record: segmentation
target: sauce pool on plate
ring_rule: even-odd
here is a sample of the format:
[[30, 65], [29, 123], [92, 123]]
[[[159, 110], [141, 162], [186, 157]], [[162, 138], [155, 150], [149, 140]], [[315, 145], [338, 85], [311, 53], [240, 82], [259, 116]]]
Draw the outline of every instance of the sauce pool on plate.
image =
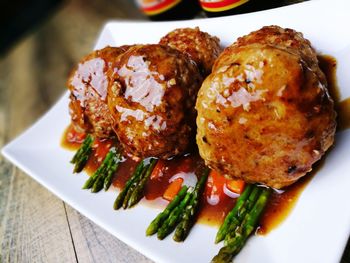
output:
[[334, 101], [335, 109], [337, 113], [337, 123], [338, 125], [337, 130], [340, 131], [350, 128], [350, 97], [346, 98], [342, 100], [339, 90], [336, 77], [336, 73], [337, 63], [336, 59], [328, 55], [318, 56], [320, 67], [325, 74], [327, 79], [328, 87], [329, 92]]
[[[183, 178], [186, 184], [194, 186], [204, 167], [204, 163], [196, 150], [185, 155], [164, 161], [164, 167], [160, 176], [156, 178], [151, 178], [147, 183], [145, 190], [145, 199], [160, 206], [165, 206], [168, 202], [152, 202], [163, 198], [164, 193], [170, 183], [177, 178]], [[214, 226], [221, 225], [226, 215], [234, 206], [238, 196], [229, 192], [226, 187], [226, 179], [222, 176], [214, 176], [210, 175], [202, 198], [200, 211], [198, 217], [198, 222]], [[286, 190], [281, 194], [274, 191], [264, 215], [261, 221], [260, 227], [261, 231], [258, 233], [266, 233], [273, 226], [278, 226], [277, 220], [286, 217], [295, 203], [300, 193], [309, 180], [302, 180]], [[116, 141], [112, 140], [95, 140], [93, 147], [93, 151], [84, 170], [91, 175], [98, 167], [102, 162], [110, 147], [117, 146]], [[114, 176], [113, 185], [119, 189], [123, 188], [126, 182], [133, 172], [139, 160], [134, 160], [127, 156], [120, 165]], [[62, 147], [72, 150], [77, 150], [84, 138], [84, 135], [77, 133], [71, 125], [66, 130], [62, 139]]]

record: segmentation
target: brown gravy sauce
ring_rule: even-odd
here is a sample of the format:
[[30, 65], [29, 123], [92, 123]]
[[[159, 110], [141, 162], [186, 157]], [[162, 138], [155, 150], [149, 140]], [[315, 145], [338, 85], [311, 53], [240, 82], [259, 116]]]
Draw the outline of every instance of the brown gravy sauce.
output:
[[321, 169], [324, 164], [325, 160], [325, 156], [320, 161], [313, 165], [313, 170], [307, 175], [298, 180], [298, 181], [285, 189], [281, 192], [283, 193], [273, 192], [269, 199], [268, 205], [260, 219], [260, 222], [257, 233], [263, 235], [268, 234], [272, 230], [278, 227], [288, 216], [296, 204], [299, 196], [317, 172]]
[[[149, 180], [145, 189], [145, 199], [148, 201], [156, 201], [162, 199], [163, 194], [167, 188], [172, 177], [182, 173], [194, 173], [200, 176], [204, 163], [196, 150], [193, 153], [180, 157], [165, 161], [165, 167], [161, 176]], [[269, 203], [261, 220], [259, 230], [259, 234], [264, 234], [280, 224], [288, 215], [295, 204], [300, 193], [311, 179], [313, 175], [308, 175], [281, 193], [274, 192], [270, 198]], [[215, 226], [221, 225], [226, 215], [234, 206], [236, 199], [224, 194], [218, 194], [219, 198], [213, 202], [212, 197], [212, 187], [208, 182], [203, 194], [200, 211], [198, 217], [198, 221], [205, 224]], [[103, 141], [95, 140], [93, 147], [93, 152], [85, 168], [86, 172], [91, 175], [98, 167], [111, 146], [117, 143], [112, 140], [105, 140]], [[113, 182], [113, 186], [119, 189], [123, 188], [126, 182], [134, 171], [138, 162], [130, 158], [126, 158], [119, 167], [115, 175]], [[83, 140], [84, 136], [75, 132], [71, 125], [66, 130], [62, 139], [62, 147], [72, 150], [77, 150]], [[223, 188], [226, 178], [216, 178], [215, 184]], [[165, 206], [168, 202], [152, 202], [151, 205], [161, 206]]]
[[341, 96], [338, 85], [336, 77], [336, 73], [337, 63], [336, 59], [328, 55], [318, 56], [320, 67], [325, 74], [328, 84], [328, 89], [330, 94], [334, 101], [335, 109], [337, 113], [337, 130], [340, 131], [350, 128], [350, 97], [341, 100]]
[[[312, 172], [281, 192], [274, 191], [270, 199], [267, 207], [260, 221], [258, 232], [260, 234], [266, 234], [281, 224], [293, 209], [301, 193], [317, 172], [323, 166], [324, 158], [314, 166]], [[165, 161], [165, 167], [161, 176], [149, 180], [145, 189], [145, 199], [148, 201], [156, 201], [162, 198], [164, 192], [167, 188], [171, 179], [181, 173], [191, 173], [197, 176], [201, 174], [204, 164], [197, 151], [195, 149], [193, 152], [184, 156]], [[236, 199], [224, 194], [219, 194], [220, 198], [213, 202], [212, 198], [212, 190], [211, 185], [207, 184], [201, 204], [201, 208], [198, 217], [198, 222], [215, 226], [219, 226], [223, 221], [228, 212], [232, 209], [235, 203]], [[342, 130], [350, 127], [350, 98], [340, 101], [340, 96], [336, 82], [336, 60], [329, 56], [319, 57], [321, 69], [326, 73], [330, 93], [335, 102], [335, 106], [338, 113], [338, 129]], [[99, 141], [97, 139], [93, 147], [94, 149], [85, 169], [88, 174], [92, 174], [101, 163], [104, 157], [112, 145], [116, 145], [116, 141], [110, 140]], [[134, 170], [138, 161], [127, 157], [120, 166], [114, 177], [113, 185], [117, 188], [122, 188]], [[72, 126], [68, 126], [63, 136], [62, 141], [62, 147], [72, 150], [77, 150], [84, 139], [84, 135], [75, 132]], [[163, 207], [168, 202], [156, 202], [156, 204]], [[221, 180], [220, 185], [225, 183], [225, 178], [216, 178], [216, 180]]]

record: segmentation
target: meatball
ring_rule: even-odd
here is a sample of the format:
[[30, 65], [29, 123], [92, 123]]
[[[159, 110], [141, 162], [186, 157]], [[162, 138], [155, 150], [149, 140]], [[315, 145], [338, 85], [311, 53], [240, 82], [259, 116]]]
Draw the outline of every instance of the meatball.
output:
[[190, 58], [196, 62], [204, 78], [205, 77], [210, 74], [214, 62], [217, 58], [221, 51], [221, 48], [219, 44], [220, 40], [216, 37], [209, 34], [205, 32], [200, 31], [198, 27], [194, 28], [184, 28], [176, 29], [172, 31], [162, 38], [159, 43], [163, 45], [167, 45], [184, 53], [190, 56]]
[[320, 69], [318, 65], [318, 61], [316, 52], [311, 45], [310, 41], [303, 37], [302, 33], [296, 31], [292, 29], [285, 29], [278, 26], [265, 26], [259, 30], [252, 32], [248, 35], [238, 38], [237, 42], [225, 49], [224, 54], [215, 62], [214, 69], [220, 67], [220, 65], [226, 64], [230, 63], [226, 59], [230, 59], [230, 55], [226, 56], [225, 54], [239, 53], [240, 49], [248, 45], [266, 45], [271, 46], [275, 48], [281, 49], [301, 57], [301, 58], [313, 71], [317, 73], [319, 78], [324, 81], [324, 75]]
[[122, 47], [107, 47], [103, 49], [95, 51], [83, 58], [75, 69], [71, 73], [67, 83], [68, 88], [70, 91], [70, 97], [69, 110], [72, 122], [76, 130], [82, 132], [92, 133], [96, 136], [102, 138], [107, 138], [113, 136], [112, 121], [106, 101], [109, 78], [108, 74], [110, 63], [116, 60], [118, 56], [128, 49], [127, 45]]
[[194, 107], [198, 90], [201, 84], [201, 76], [194, 62], [178, 51], [167, 46], [157, 45], [137, 45], [121, 55], [119, 61], [115, 64], [113, 79], [108, 89], [108, 105], [114, 121], [114, 129], [122, 146], [126, 152], [132, 155], [145, 158], [150, 156], [162, 158], [167, 158], [184, 152], [188, 147], [195, 134], [195, 121], [196, 113]]
[[[230, 177], [243, 179], [248, 182], [264, 184], [276, 188], [282, 188], [291, 184], [311, 170], [313, 165], [333, 143], [336, 126], [333, 102], [329, 95], [325, 78], [318, 66], [316, 54], [307, 40], [303, 40], [302, 35], [290, 29], [284, 29], [277, 27], [270, 27], [271, 31], [266, 28], [241, 38], [222, 53], [215, 64], [214, 71], [204, 82], [199, 92], [196, 105], [198, 111], [197, 122], [197, 142], [200, 154], [208, 166]], [[281, 39], [273, 33], [269, 32], [280, 32]], [[255, 42], [253, 36], [259, 36]], [[263, 32], [267, 33], [264, 38]]]

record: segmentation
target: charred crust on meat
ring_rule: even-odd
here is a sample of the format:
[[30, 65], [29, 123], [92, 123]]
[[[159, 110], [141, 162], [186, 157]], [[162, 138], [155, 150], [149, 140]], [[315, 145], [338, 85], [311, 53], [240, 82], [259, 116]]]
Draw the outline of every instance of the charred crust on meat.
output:
[[203, 136], [202, 138], [203, 142], [209, 144], [208, 140], [207, 140], [206, 136]]
[[288, 167], [287, 172], [289, 174], [291, 174], [297, 171], [297, 166], [296, 165], [292, 165]]
[[315, 136], [315, 132], [312, 130], [308, 130], [305, 134], [305, 138], [310, 139], [314, 137]]

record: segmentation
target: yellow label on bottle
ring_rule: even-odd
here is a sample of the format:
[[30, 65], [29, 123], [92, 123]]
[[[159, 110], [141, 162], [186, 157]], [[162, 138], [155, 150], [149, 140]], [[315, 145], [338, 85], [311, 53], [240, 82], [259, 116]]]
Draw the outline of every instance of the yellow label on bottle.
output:
[[219, 12], [229, 10], [239, 6], [249, 1], [250, 0], [200, 0], [200, 3], [202, 7], [205, 11], [214, 12]]
[[182, 1], [183, 0], [137, 0], [137, 3], [140, 8], [146, 15], [150, 15], [150, 16], [159, 14], [164, 12], [170, 9]]

